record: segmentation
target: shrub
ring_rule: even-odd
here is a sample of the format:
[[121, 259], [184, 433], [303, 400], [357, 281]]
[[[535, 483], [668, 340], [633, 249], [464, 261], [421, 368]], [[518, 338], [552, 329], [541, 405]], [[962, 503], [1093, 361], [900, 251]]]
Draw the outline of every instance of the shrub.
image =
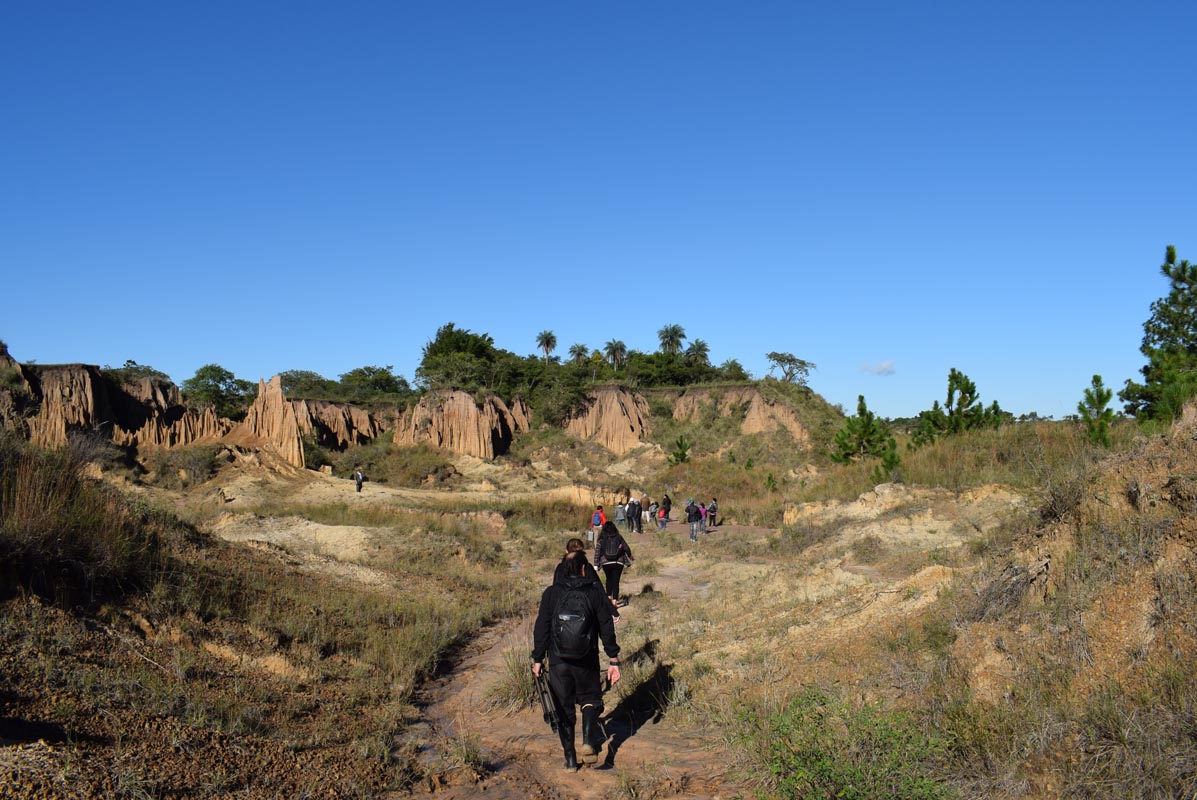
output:
[[940, 765], [944, 750], [943, 743], [922, 733], [908, 716], [869, 705], [855, 707], [814, 688], [805, 690], [782, 711], [766, 719], [762, 734], [768, 770], [776, 779], [779, 798], [854, 800], [929, 800], [955, 796], [951, 788], [931, 777]]

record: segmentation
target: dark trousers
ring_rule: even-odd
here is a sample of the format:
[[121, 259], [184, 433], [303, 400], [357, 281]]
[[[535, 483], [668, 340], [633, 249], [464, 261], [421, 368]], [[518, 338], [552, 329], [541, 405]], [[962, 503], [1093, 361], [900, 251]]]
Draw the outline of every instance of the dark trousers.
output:
[[617, 562], [604, 564], [602, 568], [606, 577], [606, 588], [607, 596], [614, 600], [618, 600], [620, 595], [619, 591], [621, 574], [624, 568], [623, 564]]
[[592, 664], [584, 664], [565, 662], [549, 664], [549, 682], [559, 715], [566, 727], [572, 729], [576, 722], [577, 716], [575, 706], [595, 705], [601, 715], [602, 707], [602, 688], [597, 660]]

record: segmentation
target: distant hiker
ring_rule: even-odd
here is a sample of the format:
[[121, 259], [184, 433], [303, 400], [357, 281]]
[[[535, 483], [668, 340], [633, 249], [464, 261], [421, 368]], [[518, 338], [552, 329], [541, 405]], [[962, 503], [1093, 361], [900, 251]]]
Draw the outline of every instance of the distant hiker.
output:
[[700, 529], [701, 533], [706, 534], [707, 532], [707, 520], [708, 512], [705, 504], [701, 502], [698, 504], [701, 516], [700, 523]]
[[588, 562], [584, 550], [566, 553], [551, 585], [543, 591], [534, 628], [534, 646], [531, 652], [532, 672], [539, 677], [544, 669], [542, 662], [547, 653], [549, 684], [560, 723], [558, 731], [564, 754], [564, 768], [570, 772], [578, 770], [574, 733], [577, 716], [575, 705], [582, 707], [582, 760], [594, 765], [605, 738], [599, 720], [603, 710], [598, 647], [600, 638], [609, 663], [605, 674], [612, 685], [620, 680], [619, 651], [610, 604], [592, 570], [587, 572]]
[[658, 508], [657, 513], [657, 519], [658, 529], [662, 531], [666, 529], [667, 521], [667, 512], [663, 506]]
[[639, 501], [634, 498], [630, 498], [628, 504], [627, 520], [628, 524], [628, 532], [643, 533], [642, 522], [642, 509]]
[[697, 541], [697, 536], [700, 528], [701, 520], [701, 513], [697, 505], [691, 500], [687, 503], [686, 510], [686, 517], [690, 527], [690, 541]]
[[596, 538], [602, 526], [607, 520], [602, 505], [598, 505], [592, 514], [590, 520], [590, 530], [588, 533], [588, 541], [593, 542]]
[[624, 504], [618, 503], [616, 509], [614, 525], [621, 526], [626, 522], [626, 508]]
[[657, 501], [651, 501], [648, 505], [648, 516], [650, 524], [655, 524], [657, 519], [657, 515], [659, 508]]
[[637, 530], [638, 533], [643, 533], [643, 523], [647, 522], [651, 524], [652, 518], [652, 514], [650, 510], [651, 502], [650, 498], [646, 494], [638, 500], [638, 507], [641, 512], [641, 519], [638, 523]]
[[661, 506], [665, 512], [665, 517], [666, 521], [669, 521], [672, 502], [668, 495], [669, 494], [665, 494], [661, 502]]
[[621, 574], [625, 567], [630, 566], [634, 559], [630, 548], [616, 525], [607, 522], [602, 528], [595, 549], [595, 563], [603, 570], [606, 580], [606, 593], [615, 609], [619, 608], [620, 590], [619, 592]]
[[717, 499], [713, 497], [711, 503], [707, 506], [708, 528], [715, 528], [717, 523], [716, 522], [717, 509], [718, 509]]
[[364, 480], [364, 476], [360, 468], [355, 468], [354, 477], [356, 488], [356, 492], [359, 493], [362, 491], [362, 487]]

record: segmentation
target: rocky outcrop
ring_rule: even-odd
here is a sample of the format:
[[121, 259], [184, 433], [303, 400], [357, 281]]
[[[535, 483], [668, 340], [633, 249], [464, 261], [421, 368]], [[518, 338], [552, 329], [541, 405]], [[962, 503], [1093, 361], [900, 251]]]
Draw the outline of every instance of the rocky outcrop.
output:
[[97, 432], [119, 445], [132, 448], [182, 446], [205, 440], [215, 440], [230, 430], [232, 423], [218, 418], [212, 409], [192, 409], [185, 406], [177, 388], [171, 383], [147, 378], [135, 383], [119, 385], [105, 377], [99, 367], [74, 364], [49, 366], [26, 366], [21, 369], [27, 380], [28, 391], [39, 411], [27, 419], [27, 432], [31, 442], [44, 447], [58, 447], [66, 444], [71, 431]]
[[717, 389], [700, 389], [687, 391], [675, 400], [673, 415], [675, 419], [697, 421], [705, 410], [714, 407], [715, 416], [742, 415], [741, 434], [765, 433], [784, 430], [802, 447], [810, 447], [810, 434], [800, 421], [793, 409], [786, 405], [768, 400], [755, 387], [732, 387]]
[[280, 376], [276, 375], [268, 382], [260, 380], [257, 398], [248, 410], [245, 418], [234, 433], [239, 438], [257, 439], [275, 448], [286, 462], [301, 468], [305, 465], [300, 425], [295, 408], [283, 395]]
[[648, 403], [641, 395], [632, 393], [621, 387], [602, 387], [588, 396], [584, 408], [570, 419], [566, 427], [567, 432], [582, 440], [595, 442], [614, 453], [621, 455], [641, 445], [643, 436], [649, 431], [649, 414]]
[[290, 400], [290, 404], [296, 416], [300, 433], [305, 436], [311, 436], [322, 446], [342, 450], [351, 445], [368, 443], [390, 428], [384, 418], [375, 416], [366, 410], [348, 404], [305, 400]]
[[425, 443], [457, 453], [488, 459], [507, 452], [516, 433], [528, 429], [528, 414], [522, 400], [515, 401], [511, 410], [499, 397], [489, 396], [479, 405], [471, 394], [458, 390], [427, 394], [415, 405], [398, 415], [394, 435], [394, 443], [399, 446], [412, 446]]

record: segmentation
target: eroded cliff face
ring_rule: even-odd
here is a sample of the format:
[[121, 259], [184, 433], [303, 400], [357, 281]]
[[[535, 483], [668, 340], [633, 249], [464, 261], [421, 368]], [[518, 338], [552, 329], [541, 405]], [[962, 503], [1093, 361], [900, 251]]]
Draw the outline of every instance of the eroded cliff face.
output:
[[229, 421], [219, 419], [211, 409], [199, 410], [185, 407], [176, 386], [166, 382], [146, 379], [134, 384], [118, 385], [107, 379], [99, 368], [91, 365], [21, 366], [31, 403], [39, 410], [25, 419], [26, 433], [32, 442], [45, 448], [67, 445], [69, 433], [73, 431], [97, 432], [123, 447], [170, 447], [217, 439], [233, 426]]
[[498, 397], [488, 397], [480, 404], [476, 403], [472, 394], [458, 390], [429, 393], [415, 405], [398, 415], [394, 435], [394, 443], [399, 446], [412, 446], [424, 443], [447, 449], [455, 453], [490, 459], [508, 452], [515, 433], [528, 430], [528, 411], [521, 400], [516, 400], [511, 409]]
[[767, 400], [755, 387], [733, 387], [729, 388], [703, 388], [687, 391], [675, 400], [673, 414], [675, 419], [697, 421], [704, 409], [714, 404], [717, 416], [729, 416], [742, 413], [741, 434], [765, 433], [784, 430], [802, 447], [810, 447], [810, 435], [791, 407]]
[[353, 444], [366, 444], [390, 428], [385, 418], [375, 416], [366, 410], [346, 404], [322, 401], [290, 400], [290, 405], [295, 413], [300, 433], [313, 436], [320, 445], [341, 450]]
[[641, 396], [621, 387], [602, 387], [588, 396], [586, 406], [568, 422], [566, 428], [568, 433], [580, 439], [597, 443], [614, 453], [621, 455], [641, 445], [643, 437], [650, 430], [648, 402]]

